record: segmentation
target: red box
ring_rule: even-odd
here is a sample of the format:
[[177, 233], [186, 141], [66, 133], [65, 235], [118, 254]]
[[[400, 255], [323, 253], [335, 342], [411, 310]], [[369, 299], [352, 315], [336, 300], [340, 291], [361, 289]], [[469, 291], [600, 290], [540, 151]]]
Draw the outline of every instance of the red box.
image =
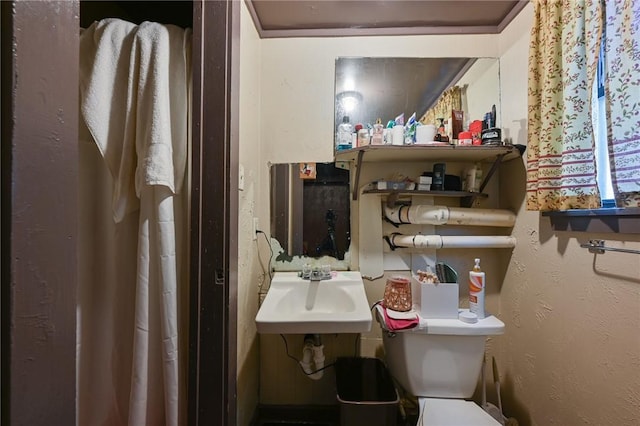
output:
[[484, 123], [480, 120], [475, 120], [469, 124], [469, 131], [471, 132], [472, 136], [472, 144], [475, 145], [481, 145], [482, 141], [481, 139], [481, 135], [483, 124]]

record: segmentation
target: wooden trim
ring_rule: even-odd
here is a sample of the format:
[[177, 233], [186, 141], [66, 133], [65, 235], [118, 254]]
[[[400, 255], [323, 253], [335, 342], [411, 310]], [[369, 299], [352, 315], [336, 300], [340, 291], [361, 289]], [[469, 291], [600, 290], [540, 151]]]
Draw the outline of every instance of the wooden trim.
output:
[[291, 199], [289, 182], [291, 173], [289, 164], [273, 164], [270, 169], [271, 188], [278, 188], [278, 191], [271, 191], [270, 205], [271, 207], [271, 218], [270, 231], [271, 237], [279, 241], [282, 247], [286, 253], [291, 253], [288, 237], [289, 221], [289, 200]]
[[11, 424], [10, 410], [11, 366], [10, 360], [11, 344], [10, 326], [11, 322], [11, 289], [10, 284], [12, 275], [8, 266], [11, 260], [9, 254], [11, 250], [11, 230], [13, 206], [11, 194], [12, 188], [12, 169], [11, 165], [12, 151], [12, 144], [8, 142], [13, 140], [14, 129], [12, 124], [14, 112], [12, 108], [13, 102], [13, 93], [11, 89], [15, 84], [12, 48], [13, 32], [13, 16], [11, 12], [11, 3], [0, 1], [1, 29], [0, 41], [1, 45], [1, 88], [0, 92], [1, 102], [1, 165], [0, 169], [1, 179], [1, 247], [0, 251], [2, 258], [0, 298], [1, 304], [0, 312], [1, 318], [1, 344], [0, 348], [1, 368], [1, 393], [0, 424]]
[[529, 0], [518, 0], [518, 2], [498, 25], [497, 28], [497, 33], [501, 33], [526, 6], [529, 2]]
[[316, 37], [354, 37], [377, 36], [402, 36], [425, 35], [454, 35], [497, 34], [500, 32], [497, 26], [458, 26], [436, 27], [398, 27], [376, 28], [354, 28], [288, 29], [264, 30], [261, 26], [257, 27], [260, 38], [264, 39], [273, 38], [293, 38]]
[[77, 1], [16, 1], [2, 3], [2, 229], [2, 424], [29, 425], [61, 424], [73, 426], [76, 422], [76, 292], [77, 282], [76, 245], [77, 231], [78, 157], [79, 5]]
[[447, 35], [470, 34], [498, 34], [502, 32], [530, 1], [528, 0], [520, 0], [498, 25], [473, 26], [466, 25], [450, 26], [431, 26], [397, 27], [341, 28], [273, 29], [264, 29], [252, 0], [245, 0], [245, 4], [260, 38], [264, 39], [269, 38], [318, 37], [344, 37], [367, 36], [397, 36], [420, 35]]
[[254, 414], [254, 420], [249, 424], [252, 426], [259, 426], [267, 424], [311, 425], [335, 425], [339, 424], [340, 416], [340, 407], [337, 403], [336, 405], [259, 405]]
[[237, 318], [238, 150], [239, 4], [232, 0], [214, 2], [197, 0], [194, 4], [193, 58], [194, 62], [193, 109], [193, 130], [191, 240], [191, 271], [189, 399], [189, 425], [234, 425], [236, 421], [237, 332], [236, 328]]
[[202, 55], [203, 23], [202, 14], [203, 0], [194, 0], [193, 5], [192, 62], [192, 119], [191, 164], [190, 215], [189, 280], [189, 348], [188, 352], [189, 360], [187, 394], [188, 424], [197, 426], [200, 400], [198, 396], [199, 392], [200, 338], [200, 329], [201, 325], [199, 320], [201, 279], [200, 275], [201, 251], [201, 241], [200, 237], [201, 215], [200, 207], [201, 193], [201, 166], [200, 161], [201, 153], [202, 95]]

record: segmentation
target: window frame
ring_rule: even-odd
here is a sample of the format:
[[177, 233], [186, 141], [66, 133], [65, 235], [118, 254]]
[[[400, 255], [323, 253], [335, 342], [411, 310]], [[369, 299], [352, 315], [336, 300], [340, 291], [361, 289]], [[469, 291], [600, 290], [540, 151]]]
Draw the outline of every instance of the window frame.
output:
[[569, 231], [578, 232], [603, 233], [640, 234], [640, 208], [632, 207], [634, 208], [610, 208], [588, 209], [576, 209], [560, 211], [550, 211], [542, 212], [542, 217], [549, 217], [553, 231]]

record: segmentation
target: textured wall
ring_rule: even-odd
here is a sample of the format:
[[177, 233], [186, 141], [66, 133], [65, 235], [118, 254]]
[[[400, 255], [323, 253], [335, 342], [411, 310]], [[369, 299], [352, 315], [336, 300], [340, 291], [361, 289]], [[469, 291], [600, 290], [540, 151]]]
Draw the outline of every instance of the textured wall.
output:
[[258, 257], [257, 241], [253, 240], [253, 218], [257, 217], [260, 224], [268, 224], [268, 217], [265, 208], [268, 198], [261, 199], [264, 189], [261, 185], [265, 177], [260, 175], [262, 170], [259, 126], [260, 120], [259, 106], [260, 102], [260, 40], [243, 1], [241, 9], [240, 84], [240, 135], [239, 163], [244, 170], [244, 190], [239, 192], [238, 230], [238, 296], [237, 345], [238, 376], [237, 425], [248, 425], [258, 401], [259, 375], [259, 364], [258, 341], [254, 320], [258, 304], [258, 286], [263, 277]]
[[[501, 340], [499, 364], [507, 414], [517, 417], [521, 425], [635, 425], [640, 424], [640, 276], [640, 255], [610, 252], [595, 256], [578, 245], [594, 238], [606, 239], [610, 246], [640, 249], [640, 236], [613, 234], [602, 235], [551, 231], [549, 220], [538, 213], [524, 211], [525, 168], [523, 162], [515, 161], [503, 166], [502, 176], [509, 175], [512, 179], [501, 181], [502, 201], [519, 213], [513, 235], [518, 238], [518, 244], [509, 260], [506, 276], [500, 292], [500, 314], [507, 326], [507, 333]], [[514, 142], [525, 143], [526, 103], [528, 33], [532, 20], [532, 8], [530, 4], [501, 36], [501, 68], [503, 119]]]

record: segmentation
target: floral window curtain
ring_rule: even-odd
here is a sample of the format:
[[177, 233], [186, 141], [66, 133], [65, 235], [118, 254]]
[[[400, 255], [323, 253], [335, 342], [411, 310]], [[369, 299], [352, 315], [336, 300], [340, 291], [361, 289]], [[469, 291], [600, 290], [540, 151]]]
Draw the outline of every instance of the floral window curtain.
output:
[[607, 99], [607, 113], [609, 152], [613, 188], [616, 195], [616, 203], [618, 207], [640, 207], [640, 5], [640, 1], [617, 0], [615, 1], [606, 1], [605, 60], [606, 66], [605, 94]]
[[436, 125], [440, 123], [436, 120], [440, 119], [438, 118], [450, 119], [452, 114], [452, 110], [462, 110], [462, 104], [461, 89], [457, 86], [453, 86], [444, 92], [433, 107], [426, 111], [419, 121], [423, 124], [432, 124]]
[[534, 24], [532, 29], [529, 59], [527, 174], [527, 209], [542, 211], [593, 208], [600, 208], [600, 199], [597, 186], [594, 150], [594, 141], [591, 117], [591, 89], [596, 76], [597, 56], [601, 36], [601, 4], [596, 0], [539, 0], [534, 2]]

